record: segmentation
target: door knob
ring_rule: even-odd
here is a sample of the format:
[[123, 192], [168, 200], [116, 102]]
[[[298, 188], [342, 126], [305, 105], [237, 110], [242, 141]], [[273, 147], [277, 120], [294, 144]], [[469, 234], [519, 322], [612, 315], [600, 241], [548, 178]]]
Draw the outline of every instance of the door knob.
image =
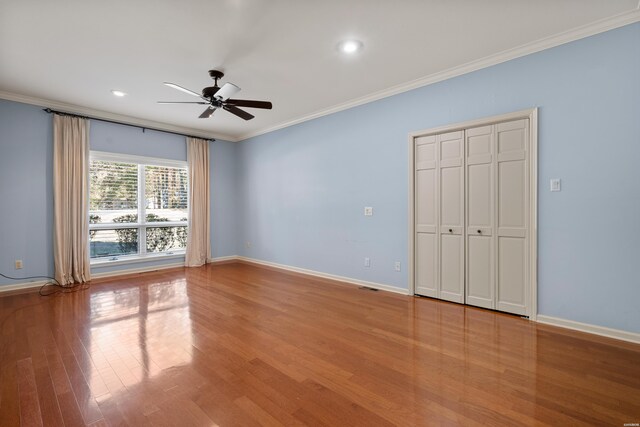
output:
[[451, 229], [449, 229], [449, 232], [451, 233], [454, 231]]
[[481, 234], [482, 232], [479, 228], [477, 231], [478, 234]]

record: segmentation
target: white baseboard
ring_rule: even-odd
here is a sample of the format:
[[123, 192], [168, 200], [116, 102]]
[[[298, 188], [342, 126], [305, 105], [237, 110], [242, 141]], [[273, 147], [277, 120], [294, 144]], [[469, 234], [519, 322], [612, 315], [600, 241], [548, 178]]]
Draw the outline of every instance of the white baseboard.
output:
[[162, 265], [157, 266], [159, 265], [131, 269], [124, 269], [115, 271], [111, 271], [98, 273], [94, 273], [91, 275], [92, 279], [99, 279], [111, 277], [149, 272], [162, 270], [181, 267], [184, 267], [184, 262], [175, 263]]
[[244, 262], [258, 265], [262, 265], [284, 270], [308, 275], [343, 282], [349, 284], [377, 289], [409, 296], [409, 290], [374, 282], [365, 281], [357, 279], [320, 272], [271, 262], [246, 257], [238, 256], [236, 257], [225, 257], [228, 258], [232, 258]]
[[607, 337], [631, 342], [640, 344], [640, 333], [637, 333], [614, 329], [604, 327], [600, 326], [573, 321], [539, 314], [537, 317], [537, 322], [550, 325], [556, 326]]
[[239, 259], [239, 257], [235, 255], [231, 255], [233, 256], [226, 256], [220, 257], [208, 258], [207, 261], [209, 263], [219, 263], [224, 262], [235, 261]]
[[45, 284], [51, 282], [50, 280], [38, 280], [40, 281], [26, 282], [12, 284], [0, 285], [0, 293], [13, 291], [17, 291], [35, 288], [39, 288]]

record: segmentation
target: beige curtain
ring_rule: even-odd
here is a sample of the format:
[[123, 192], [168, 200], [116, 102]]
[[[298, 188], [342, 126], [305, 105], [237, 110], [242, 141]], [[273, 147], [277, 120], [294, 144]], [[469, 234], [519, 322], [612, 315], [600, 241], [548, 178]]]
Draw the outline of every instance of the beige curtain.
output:
[[55, 276], [62, 286], [76, 282], [85, 282], [90, 280], [90, 266], [88, 220], [88, 179], [89, 145], [88, 139], [89, 123], [88, 119], [53, 114], [54, 146], [53, 182], [54, 190], [54, 260]]
[[189, 267], [196, 267], [206, 264], [210, 256], [210, 204], [209, 141], [201, 139], [186, 137], [189, 184], [189, 225], [186, 254], [185, 265]]

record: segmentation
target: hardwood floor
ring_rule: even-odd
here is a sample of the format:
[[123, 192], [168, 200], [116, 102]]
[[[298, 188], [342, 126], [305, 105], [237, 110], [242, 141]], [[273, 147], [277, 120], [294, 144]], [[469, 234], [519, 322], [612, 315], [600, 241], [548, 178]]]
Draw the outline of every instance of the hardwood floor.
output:
[[96, 283], [88, 290], [45, 298], [33, 293], [1, 297], [0, 425], [102, 426], [107, 425], [243, 426], [272, 425], [384, 426], [389, 425], [619, 425], [640, 422], [640, 346], [533, 323], [513, 316], [433, 300], [365, 290], [336, 282], [236, 263], [154, 273]]

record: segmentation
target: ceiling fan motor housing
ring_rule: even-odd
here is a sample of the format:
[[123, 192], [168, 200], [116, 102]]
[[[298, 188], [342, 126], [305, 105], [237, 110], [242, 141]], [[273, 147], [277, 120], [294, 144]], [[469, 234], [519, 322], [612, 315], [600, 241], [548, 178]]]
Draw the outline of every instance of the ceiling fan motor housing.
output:
[[202, 96], [206, 98], [212, 99], [215, 94], [220, 88], [217, 86], [213, 86], [211, 87], [205, 87], [202, 91]]

